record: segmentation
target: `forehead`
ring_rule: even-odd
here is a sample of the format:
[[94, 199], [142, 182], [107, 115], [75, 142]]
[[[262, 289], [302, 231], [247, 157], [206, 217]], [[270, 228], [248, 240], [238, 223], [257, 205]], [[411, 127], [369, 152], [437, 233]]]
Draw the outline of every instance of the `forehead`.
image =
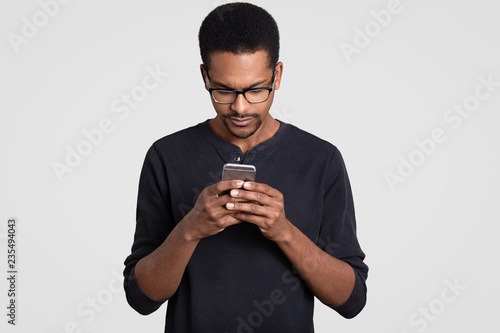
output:
[[269, 63], [267, 51], [258, 51], [253, 53], [248, 53], [236, 54], [229, 52], [215, 52], [210, 55], [210, 63], [209, 74], [211, 79], [236, 87], [239, 86], [244, 86], [263, 79], [270, 79], [268, 76], [272, 73], [272, 69], [269, 68]]

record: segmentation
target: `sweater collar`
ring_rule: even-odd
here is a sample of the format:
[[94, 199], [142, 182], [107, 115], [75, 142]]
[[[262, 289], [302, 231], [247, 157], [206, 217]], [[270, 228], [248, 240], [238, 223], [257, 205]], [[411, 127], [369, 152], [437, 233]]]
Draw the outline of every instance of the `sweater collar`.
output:
[[[238, 146], [231, 143], [219, 137], [211, 128], [209, 124], [210, 119], [209, 119], [197, 125], [200, 132], [201, 136], [208, 140], [216, 149], [221, 151], [225, 153], [241, 152], [241, 150]], [[270, 138], [260, 143], [248, 151], [247, 154], [266, 153], [266, 152], [274, 150], [286, 135], [288, 132], [290, 125], [277, 119], [280, 123], [280, 126], [277, 132]]]

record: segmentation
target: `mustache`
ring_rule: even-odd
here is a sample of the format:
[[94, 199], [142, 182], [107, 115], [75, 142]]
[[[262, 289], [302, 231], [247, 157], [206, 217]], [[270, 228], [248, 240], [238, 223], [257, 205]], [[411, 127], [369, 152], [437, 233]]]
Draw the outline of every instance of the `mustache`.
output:
[[233, 118], [241, 119], [252, 118], [257, 118], [261, 117], [257, 114], [225, 114], [223, 115], [222, 115], [224, 119]]

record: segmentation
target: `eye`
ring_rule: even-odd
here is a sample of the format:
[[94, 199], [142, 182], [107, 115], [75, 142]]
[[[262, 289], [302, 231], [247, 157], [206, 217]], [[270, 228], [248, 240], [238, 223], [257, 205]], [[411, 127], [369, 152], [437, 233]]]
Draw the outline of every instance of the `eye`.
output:
[[235, 94], [231, 91], [219, 90], [215, 91], [218, 92], [216, 93], [222, 96], [225, 96]]
[[268, 90], [264, 89], [253, 89], [248, 91], [245, 93], [251, 95], [255, 96], [258, 96], [264, 94], [268, 92]]

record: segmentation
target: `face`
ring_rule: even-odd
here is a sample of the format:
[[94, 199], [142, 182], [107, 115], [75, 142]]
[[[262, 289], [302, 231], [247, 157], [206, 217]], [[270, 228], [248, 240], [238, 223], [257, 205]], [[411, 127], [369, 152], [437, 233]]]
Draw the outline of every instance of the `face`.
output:
[[[254, 88], [271, 87], [274, 68], [270, 68], [267, 53], [266, 51], [258, 51], [251, 54], [235, 54], [228, 52], [217, 52], [210, 55], [210, 68], [208, 72], [210, 88], [234, 89], [239, 90]], [[226, 132], [221, 134], [241, 139], [249, 138], [263, 129], [272, 119], [269, 112], [274, 96], [274, 91], [272, 91], [267, 101], [260, 103], [249, 103], [242, 94], [238, 94], [236, 100], [231, 104], [221, 104], [216, 102], [211, 98], [217, 116], [215, 120], [220, 130]], [[276, 75], [274, 87], [275, 90], [279, 88], [282, 70], [282, 65], [280, 62], [276, 67]], [[202, 64], [201, 70], [204, 80], [207, 80], [205, 69]]]

